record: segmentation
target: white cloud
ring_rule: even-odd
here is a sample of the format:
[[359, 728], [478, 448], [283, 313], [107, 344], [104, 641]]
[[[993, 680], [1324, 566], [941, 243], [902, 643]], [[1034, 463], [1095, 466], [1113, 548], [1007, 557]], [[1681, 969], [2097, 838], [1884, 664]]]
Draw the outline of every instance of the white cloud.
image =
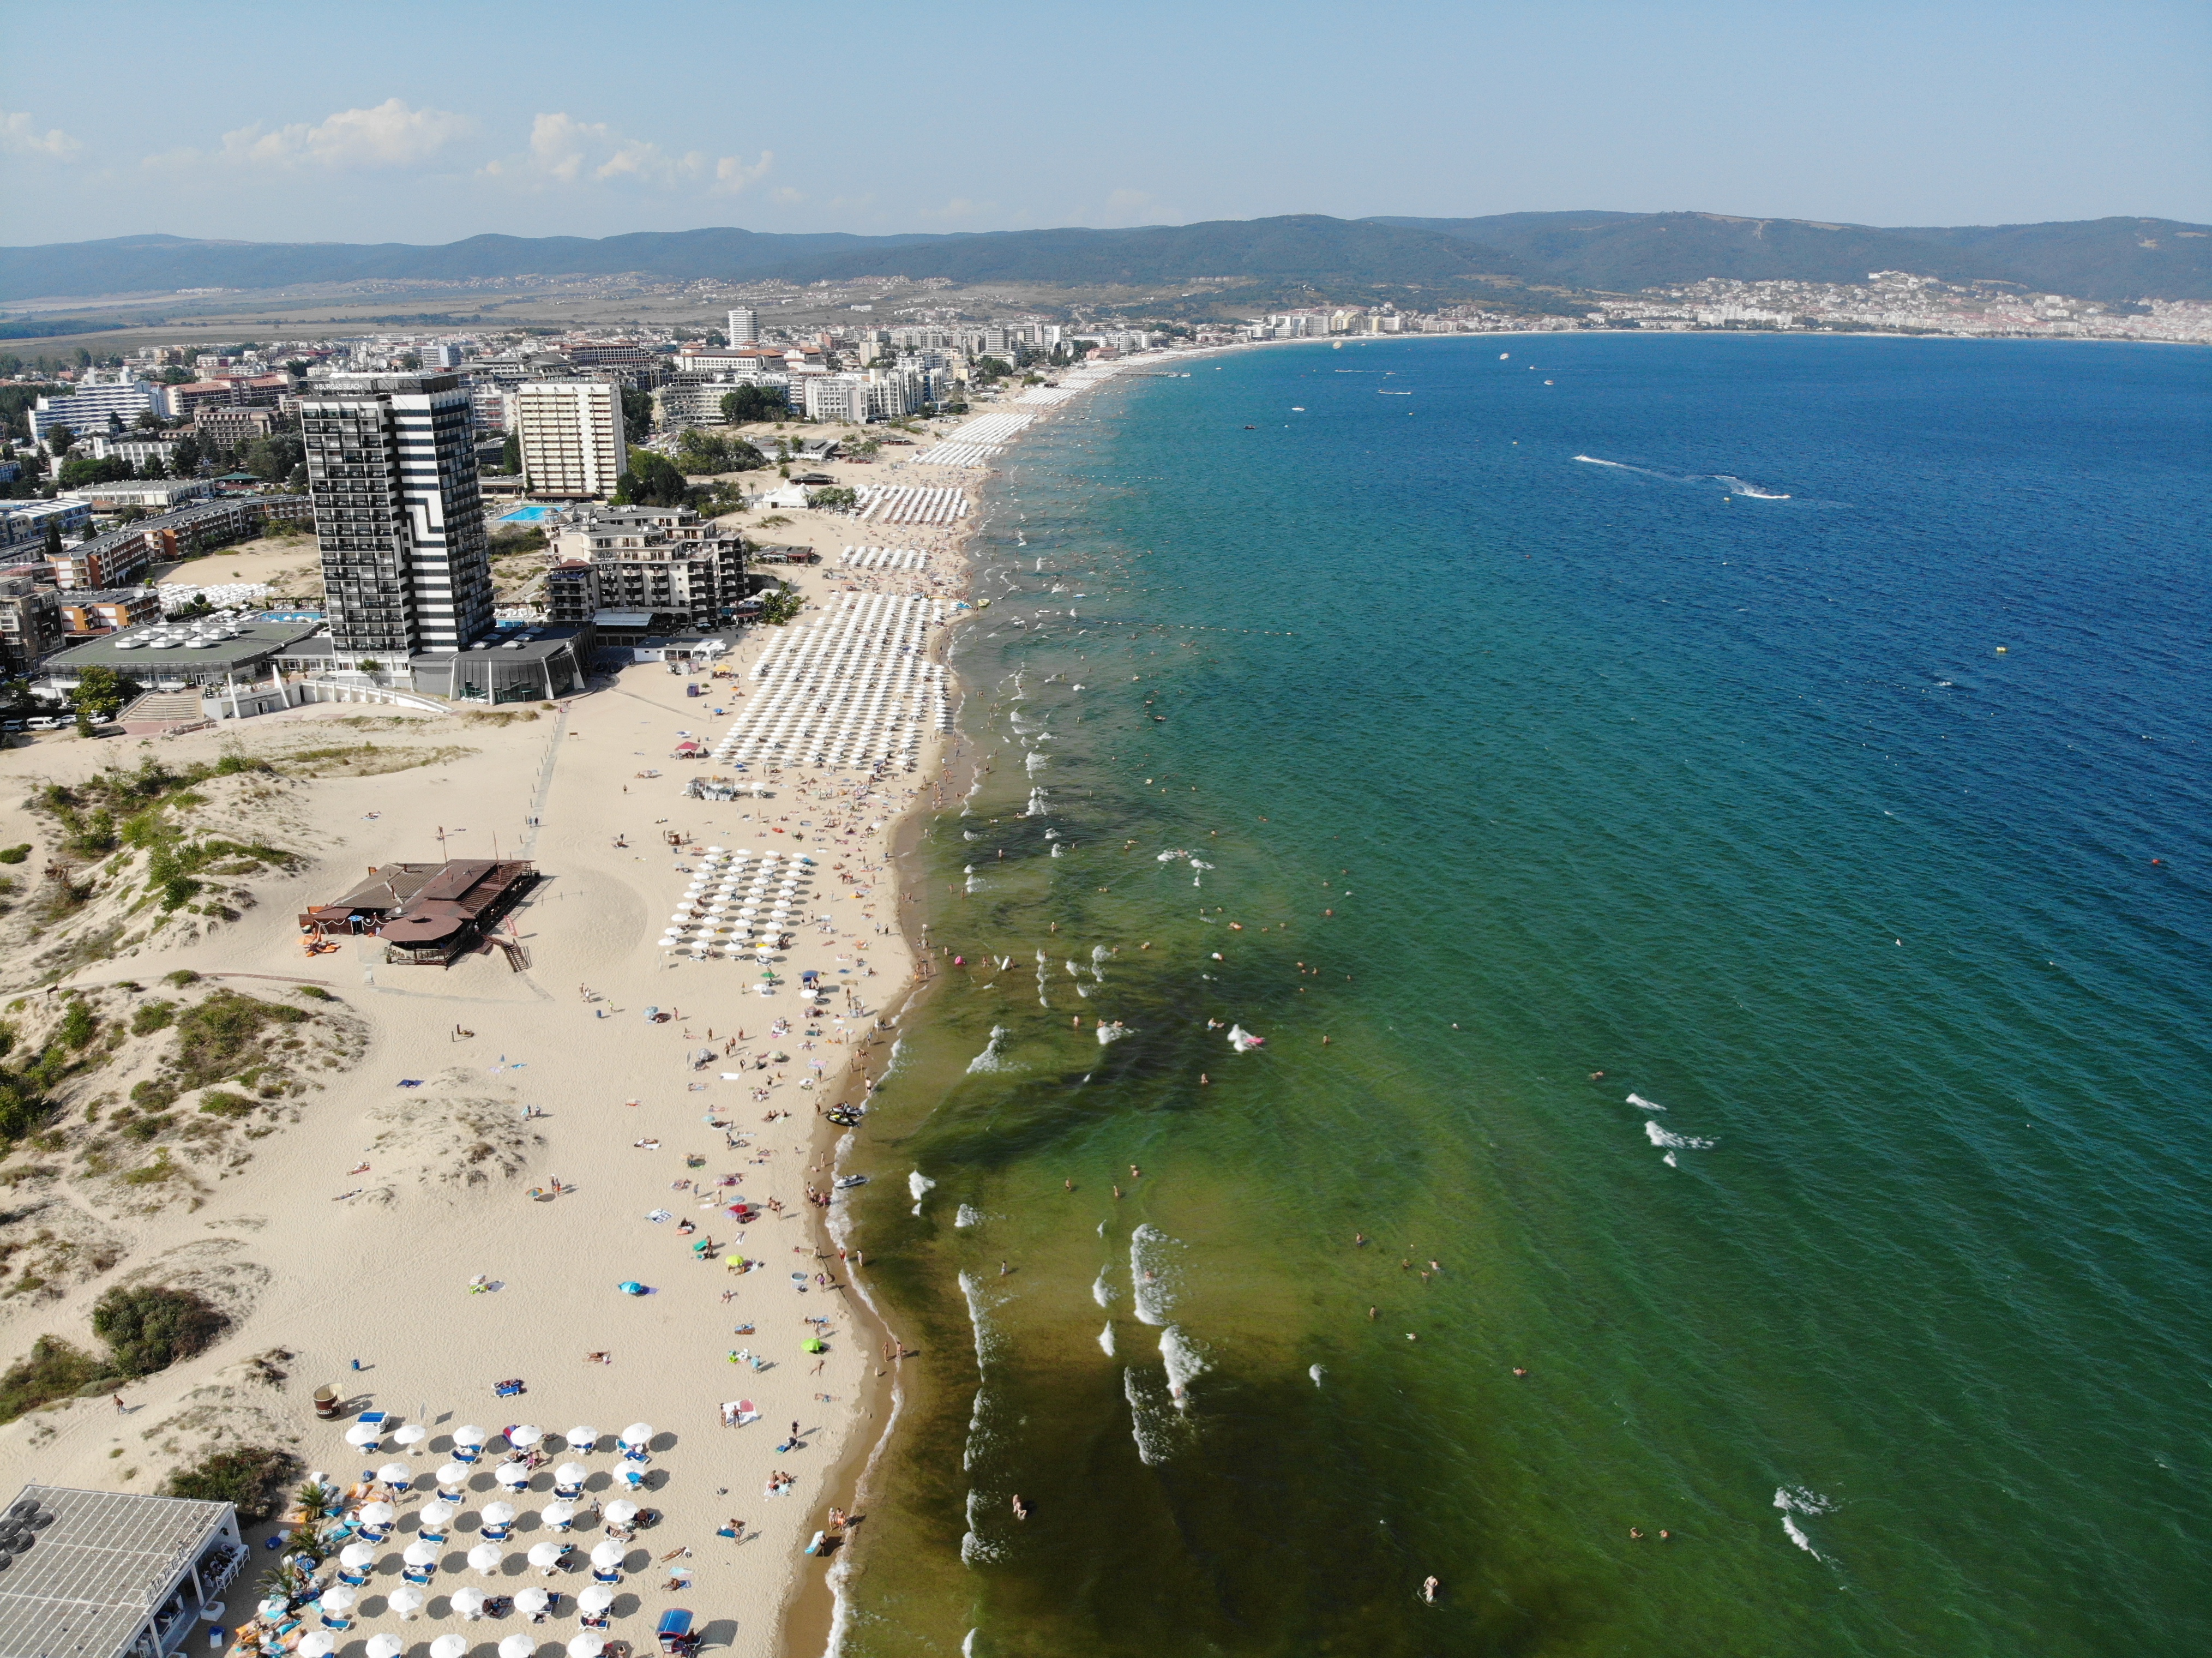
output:
[[341, 170], [405, 167], [428, 161], [451, 142], [472, 131], [474, 124], [464, 115], [427, 108], [413, 109], [395, 97], [377, 106], [337, 111], [318, 124], [295, 123], [269, 130], [258, 123], [224, 133], [214, 156], [189, 148], [145, 157], [148, 166], [196, 166], [210, 159], [240, 166], [286, 167], [316, 166]]
[[740, 156], [712, 157], [699, 150], [674, 154], [649, 141], [626, 137], [605, 123], [583, 122], [565, 112], [540, 112], [534, 117], [526, 155], [491, 161], [483, 173], [543, 187], [594, 183], [672, 189], [695, 182], [707, 185], [710, 193], [726, 194], [738, 192], [769, 173], [773, 154], [763, 149], [757, 161], [749, 164]]
[[80, 141], [55, 127], [41, 134], [37, 131], [32, 116], [26, 112], [0, 111], [0, 152], [11, 155], [41, 156], [53, 160], [70, 160], [82, 147]]

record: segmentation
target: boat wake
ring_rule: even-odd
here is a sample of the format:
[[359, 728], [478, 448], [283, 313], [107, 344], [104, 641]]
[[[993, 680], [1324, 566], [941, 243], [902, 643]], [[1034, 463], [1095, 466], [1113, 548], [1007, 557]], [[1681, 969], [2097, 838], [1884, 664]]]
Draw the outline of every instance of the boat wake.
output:
[[1787, 501], [1794, 498], [1790, 494], [1769, 489], [1730, 474], [1676, 475], [1646, 467], [1578, 453], [1572, 458], [1577, 462], [1628, 471], [1674, 483], [1686, 484], [1720, 483], [1725, 494], [1758, 500]]

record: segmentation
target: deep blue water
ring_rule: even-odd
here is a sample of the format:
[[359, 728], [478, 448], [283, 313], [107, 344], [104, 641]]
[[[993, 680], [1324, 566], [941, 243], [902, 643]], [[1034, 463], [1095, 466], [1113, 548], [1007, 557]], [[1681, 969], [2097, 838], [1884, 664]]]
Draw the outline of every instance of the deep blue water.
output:
[[[1805, 337], [1585, 337], [1371, 343], [1249, 352], [1092, 395], [1023, 439], [995, 484], [979, 590], [995, 601], [960, 637], [964, 732], [994, 766], [970, 806], [932, 827], [932, 938], [969, 963], [939, 981], [856, 1155], [879, 1175], [858, 1216], [896, 1319], [930, 1354], [854, 1584], [854, 1651], [1014, 1653], [2191, 1653], [2212, 1647], [2203, 1574], [2208, 1443], [2206, 1077], [2212, 989], [2206, 480], [2212, 357], [2159, 348]], [[1239, 1056], [1209, 1019], [1267, 1036]], [[907, 1170], [938, 1182], [911, 1214]]]

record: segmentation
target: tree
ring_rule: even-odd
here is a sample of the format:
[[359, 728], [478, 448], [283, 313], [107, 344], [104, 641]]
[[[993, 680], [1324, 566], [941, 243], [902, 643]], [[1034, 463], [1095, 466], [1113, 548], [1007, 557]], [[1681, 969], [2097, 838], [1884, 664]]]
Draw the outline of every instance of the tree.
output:
[[196, 477], [204, 457], [204, 446], [197, 435], [188, 434], [181, 439], [177, 446], [174, 463], [177, 477], [187, 479]]
[[803, 597], [796, 592], [775, 587], [762, 594], [760, 621], [768, 625], [786, 625], [798, 616], [804, 604]]
[[83, 668], [70, 700], [80, 732], [88, 735], [96, 724], [112, 720], [143, 689], [137, 682], [110, 668], [94, 665]]
[[851, 488], [833, 486], [814, 489], [808, 494], [807, 503], [810, 507], [824, 510], [848, 510], [857, 505], [857, 493]]
[[653, 405], [650, 392], [624, 387], [620, 392], [625, 431], [629, 434], [642, 435], [650, 434], [653, 426]]
[[726, 422], [738, 423], [776, 419], [787, 413], [787, 405], [783, 394], [769, 386], [749, 385], [740, 386], [725, 394], [720, 400], [721, 413]]
[[520, 474], [523, 469], [519, 434], [509, 432], [504, 438], [501, 453], [501, 471], [510, 475]]
[[196, 1291], [166, 1285], [112, 1289], [94, 1304], [91, 1327], [112, 1349], [117, 1372], [128, 1376], [148, 1376], [204, 1351], [228, 1326], [228, 1321], [220, 1309]]
[[244, 1446], [216, 1450], [194, 1467], [173, 1473], [162, 1491], [166, 1496], [205, 1502], [228, 1502], [235, 1507], [240, 1522], [249, 1526], [264, 1521], [277, 1512], [282, 1488], [299, 1473], [301, 1465], [293, 1454], [282, 1448]]
[[59, 525], [56, 519], [50, 518], [46, 524], [44, 537], [44, 556], [49, 559], [58, 559], [64, 554]]
[[56, 424], [46, 429], [46, 440], [51, 452], [58, 458], [67, 455], [76, 441], [76, 433], [66, 424]]
[[650, 451], [633, 448], [630, 452], [630, 468], [618, 489], [615, 499], [617, 504], [642, 504], [660, 507], [684, 506], [689, 489], [683, 473], [669, 459]]

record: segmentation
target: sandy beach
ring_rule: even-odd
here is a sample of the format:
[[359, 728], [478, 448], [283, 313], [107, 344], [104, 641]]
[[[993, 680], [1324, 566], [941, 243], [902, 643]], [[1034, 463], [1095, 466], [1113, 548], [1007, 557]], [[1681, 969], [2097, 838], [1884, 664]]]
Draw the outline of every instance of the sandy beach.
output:
[[[614, 1435], [637, 1422], [654, 1430], [641, 1503], [658, 1519], [627, 1547], [608, 1635], [647, 1649], [660, 1609], [690, 1606], [712, 1643], [747, 1654], [822, 1649], [832, 1617], [823, 1556], [801, 1552], [835, 1507], [865, 1515], [854, 1487], [895, 1406], [893, 1363], [822, 1207], [841, 1132], [821, 1114], [881, 1077], [915, 968], [890, 850], [903, 819], [927, 799], [949, 738], [926, 726], [913, 768], [754, 768], [767, 798], [693, 800], [679, 741], [717, 742], [760, 691], [750, 671], [787, 630], [753, 629], [718, 678], [645, 663], [572, 702], [442, 717], [374, 706], [317, 706], [160, 741], [54, 738], [1, 754], [0, 844], [29, 844], [0, 927], [17, 1052], [51, 1047], [72, 1001], [90, 1011], [97, 1035], [52, 1096], [58, 1108], [6, 1159], [0, 1311], [10, 1363], [46, 1336], [91, 1350], [90, 1304], [116, 1283], [171, 1284], [205, 1293], [231, 1321], [208, 1351], [118, 1390], [36, 1409], [0, 1429], [0, 1478], [145, 1491], [218, 1445], [282, 1446], [343, 1486], [397, 1459], [415, 1476], [341, 1649], [386, 1629], [415, 1641], [456, 1626], [492, 1638], [526, 1627], [517, 1617], [456, 1625], [453, 1589], [581, 1588], [604, 1523], [586, 1509], [562, 1567], [543, 1577], [527, 1562], [571, 1425], [597, 1425], [585, 1500], [623, 1496]], [[543, 877], [513, 920], [528, 969], [487, 950], [446, 969], [389, 963], [370, 938], [309, 958], [295, 918], [387, 862], [435, 859], [527, 857]], [[65, 852], [65, 825], [39, 795], [115, 768], [210, 767], [234, 759], [162, 808], [184, 834], [240, 843], [193, 901], [166, 914], [150, 898], [143, 853]], [[974, 513], [945, 527], [879, 524], [805, 511], [744, 526], [759, 542], [813, 545], [823, 562], [774, 570], [807, 598], [796, 633], [858, 594], [958, 596]], [[769, 994], [757, 963], [668, 952], [659, 939], [710, 847], [813, 859]], [[388, 1600], [456, 1429], [543, 1428], [553, 1454], [512, 1501], [520, 1515], [490, 1576], [469, 1569], [502, 1448], [474, 1466], [421, 1617], [402, 1622]], [[287, 1010], [283, 1039], [242, 1054], [260, 1099], [204, 1081], [140, 1109], [139, 1083], [174, 1075], [168, 1027], [209, 998], [244, 996]], [[975, 490], [983, 471], [890, 462], [829, 465], [841, 482]], [[420, 1444], [352, 1448], [343, 1436], [364, 1409], [428, 1430]], [[923, 568], [847, 568], [846, 545], [920, 550]], [[343, 1420], [317, 1420], [310, 1395], [329, 1384], [348, 1401]], [[795, 988], [811, 970], [835, 996], [808, 1017]], [[574, 1632], [574, 1603], [532, 1634]], [[231, 1591], [234, 1619], [257, 1598], [245, 1577]], [[741, 1227], [724, 1206], [737, 1199], [758, 1208]], [[258, 1527], [252, 1576], [271, 1562]]]

